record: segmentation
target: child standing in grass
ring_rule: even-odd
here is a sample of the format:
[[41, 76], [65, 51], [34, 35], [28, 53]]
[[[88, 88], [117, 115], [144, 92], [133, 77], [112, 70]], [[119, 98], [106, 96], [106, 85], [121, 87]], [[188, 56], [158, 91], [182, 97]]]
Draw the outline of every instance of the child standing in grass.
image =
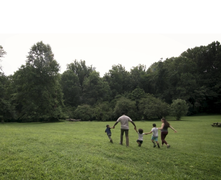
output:
[[[154, 122], [153, 127], [149, 133], [145, 133], [148, 134], [149, 134], [153, 133], [151, 139], [152, 143], [154, 144], [153, 146], [155, 149], [157, 143], [158, 148], [160, 148], [158, 140], [158, 128], [156, 128], [156, 124]], [[156, 141], [156, 145], [155, 143]]]
[[109, 138], [111, 143], [113, 143], [113, 141], [111, 137], [111, 127], [108, 125], [106, 125], [106, 128], [105, 133], [107, 133], [108, 138]]
[[136, 127], [135, 130], [138, 134], [138, 137], [137, 142], [139, 147], [141, 147], [141, 146], [143, 142], [143, 135], [146, 135], [148, 133], [143, 133], [143, 129], [140, 129], [137, 131]]

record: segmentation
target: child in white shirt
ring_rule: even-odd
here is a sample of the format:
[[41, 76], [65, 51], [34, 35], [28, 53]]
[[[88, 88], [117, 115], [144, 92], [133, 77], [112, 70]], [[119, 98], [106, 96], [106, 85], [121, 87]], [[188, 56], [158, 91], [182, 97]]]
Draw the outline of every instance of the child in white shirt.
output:
[[143, 135], [146, 135], [148, 133], [143, 133], [143, 129], [139, 129], [138, 132], [136, 128], [135, 130], [138, 134], [138, 137], [137, 142], [139, 147], [141, 147], [141, 146], [143, 142]]
[[151, 142], [152, 141], [154, 145], [153, 144], [154, 149], [156, 146], [155, 141], [157, 144], [158, 148], [160, 148], [158, 141], [158, 128], [156, 128], [156, 124], [154, 122], [153, 127], [149, 133], [145, 133], [145, 134], [149, 134], [153, 133], [151, 138]]

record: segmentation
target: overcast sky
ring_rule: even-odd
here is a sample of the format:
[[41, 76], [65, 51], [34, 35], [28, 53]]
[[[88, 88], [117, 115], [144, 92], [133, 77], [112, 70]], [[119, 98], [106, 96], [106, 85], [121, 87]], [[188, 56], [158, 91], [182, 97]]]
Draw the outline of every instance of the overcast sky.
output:
[[102, 76], [110, 70], [113, 65], [121, 64], [128, 70], [140, 64], [144, 65], [148, 68], [152, 64], [160, 60], [172, 57], [176, 57], [189, 48], [203, 45], [205, 46], [215, 41], [221, 42], [220, 5], [219, 0], [202, 1], [194, 0], [188, 1], [178, 0], [160, 0], [156, 1], [140, 0], [135, 1], [127, 0], [113, 0], [109, 1], [103, 0], [86, 0], [70, 1], [64, 0], [60, 1], [42, 0], [37, 1], [25, 0], [5, 0], [1, 1], [0, 21], [0, 43], [7, 53], [0, 63], [5, 74], [8, 75], [13, 74], [20, 66], [25, 64], [28, 53], [31, 47], [36, 43], [40, 41], [50, 45], [57, 61], [61, 65], [60, 74], [66, 70], [66, 65], [76, 60], [85, 60], [87, 66], [93, 66]]

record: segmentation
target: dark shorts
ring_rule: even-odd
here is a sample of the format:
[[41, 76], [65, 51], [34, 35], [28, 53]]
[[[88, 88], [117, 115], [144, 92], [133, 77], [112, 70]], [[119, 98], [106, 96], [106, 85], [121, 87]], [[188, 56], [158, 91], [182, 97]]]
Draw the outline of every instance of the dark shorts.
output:
[[111, 134], [107, 134], [108, 138], [111, 139]]
[[138, 141], [141, 145], [143, 142], [142, 140], [137, 140], [137, 143]]

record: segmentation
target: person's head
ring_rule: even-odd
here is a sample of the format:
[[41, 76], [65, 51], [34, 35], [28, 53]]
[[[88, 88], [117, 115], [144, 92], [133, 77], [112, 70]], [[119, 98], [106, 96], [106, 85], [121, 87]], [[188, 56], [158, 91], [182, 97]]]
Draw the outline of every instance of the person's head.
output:
[[169, 127], [169, 124], [165, 118], [163, 118], [162, 117], [161, 122], [165, 124], [164, 125]]
[[143, 133], [143, 129], [139, 129], [138, 131], [140, 135], [141, 134]]
[[106, 125], [107, 128], [109, 128], [109, 125]]
[[156, 127], [156, 124], [154, 122], [153, 127]]

